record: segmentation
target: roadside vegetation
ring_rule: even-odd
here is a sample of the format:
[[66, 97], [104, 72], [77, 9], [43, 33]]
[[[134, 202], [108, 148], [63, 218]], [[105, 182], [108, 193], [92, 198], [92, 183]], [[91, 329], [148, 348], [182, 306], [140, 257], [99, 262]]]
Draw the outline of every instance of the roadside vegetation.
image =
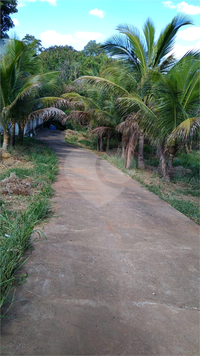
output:
[[125, 160], [122, 156], [122, 151], [121, 147], [118, 147], [118, 143], [116, 139], [111, 139], [109, 151], [106, 152], [106, 138], [103, 139], [103, 152], [97, 151], [97, 137], [89, 132], [83, 131], [77, 128], [67, 130], [65, 139], [68, 143], [80, 146], [91, 150], [137, 181], [143, 186], [192, 220], [196, 223], [200, 225], [200, 194], [199, 179], [200, 153], [195, 150], [191, 150], [188, 154], [184, 148], [180, 149], [175, 155], [171, 178], [170, 182], [163, 179], [158, 155], [156, 153], [156, 146], [144, 145], [144, 160], [145, 168], [144, 170], [138, 169], [138, 148], [136, 146], [135, 155], [132, 159], [129, 170], [125, 168]]
[[49, 215], [50, 211], [50, 206], [49, 199], [53, 193], [51, 186], [56, 177], [58, 170], [57, 158], [54, 152], [41, 143], [31, 138], [25, 138], [23, 146], [17, 144], [14, 150], [10, 149], [11, 156], [6, 159], [1, 165], [0, 182], [0, 191], [1, 195], [0, 202], [0, 238], [1, 260], [1, 307], [5, 306], [3, 314], [12, 302], [17, 285], [24, 282], [26, 275], [22, 275], [19, 268], [25, 263], [31, 251], [31, 236], [35, 228], [38, 233], [39, 238], [43, 232], [34, 227]]

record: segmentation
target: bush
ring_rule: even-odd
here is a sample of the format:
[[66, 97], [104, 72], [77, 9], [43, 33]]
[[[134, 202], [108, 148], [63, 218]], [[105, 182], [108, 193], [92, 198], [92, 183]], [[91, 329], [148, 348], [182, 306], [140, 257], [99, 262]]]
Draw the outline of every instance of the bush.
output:
[[174, 160], [174, 166], [180, 166], [180, 165], [184, 167], [192, 170], [192, 175], [198, 177], [199, 177], [199, 170], [200, 160], [200, 156], [198, 152], [193, 150], [189, 153], [188, 154], [183, 151], [179, 152]]

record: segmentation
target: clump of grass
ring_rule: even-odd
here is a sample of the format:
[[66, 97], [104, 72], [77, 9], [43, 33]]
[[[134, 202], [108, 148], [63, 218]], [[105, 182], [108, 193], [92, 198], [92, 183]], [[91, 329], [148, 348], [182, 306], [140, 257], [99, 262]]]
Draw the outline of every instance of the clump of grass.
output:
[[49, 205], [46, 199], [37, 200], [37, 201], [31, 203], [28, 207], [23, 214], [19, 214], [13, 219], [15, 220], [10, 219], [10, 215], [2, 205], [2, 213], [0, 214], [1, 222], [1, 231], [0, 235], [1, 241], [0, 247], [1, 255], [1, 297], [0, 306], [2, 307], [4, 303], [10, 300], [10, 293], [13, 286], [19, 283], [21, 279], [21, 277], [15, 275], [21, 265], [24, 263], [24, 251], [29, 247], [30, 243], [30, 237], [33, 231], [35, 225], [45, 217], [49, 209]]
[[117, 155], [111, 155], [111, 156], [104, 154], [102, 154], [101, 157], [111, 163], [119, 169], [123, 171], [125, 171], [124, 167], [125, 163], [125, 162], [124, 158], [121, 157]]
[[16, 168], [11, 168], [1, 175], [0, 179], [8, 177], [12, 171], [22, 179], [30, 176], [33, 178], [35, 186], [38, 187], [37, 193], [30, 198], [28, 198], [29, 205], [23, 212], [19, 212], [17, 209], [9, 210], [9, 204], [2, 198], [0, 202], [0, 241], [1, 263], [1, 296], [0, 307], [6, 305], [6, 311], [8, 306], [12, 302], [16, 285], [22, 282], [24, 277], [19, 274], [19, 268], [26, 262], [25, 252], [30, 246], [30, 238], [36, 224], [45, 218], [49, 212], [50, 206], [48, 199], [53, 195], [53, 191], [51, 184], [55, 179], [58, 172], [58, 166], [57, 157], [53, 151], [40, 142], [33, 139], [26, 139], [23, 147], [17, 146], [15, 151], [11, 153], [17, 157], [23, 156], [23, 159], [31, 162], [35, 168], [30, 167], [30, 169]]

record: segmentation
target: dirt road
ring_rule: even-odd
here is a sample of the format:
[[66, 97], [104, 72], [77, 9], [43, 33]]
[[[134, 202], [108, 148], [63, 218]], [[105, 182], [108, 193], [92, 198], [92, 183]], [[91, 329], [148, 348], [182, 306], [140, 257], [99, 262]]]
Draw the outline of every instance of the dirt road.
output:
[[199, 230], [196, 224], [122, 173], [105, 161], [88, 151], [65, 144], [63, 133], [42, 130], [38, 136], [47, 142], [54, 148], [60, 159], [60, 172], [57, 180], [54, 184], [55, 194], [53, 201], [54, 216], [42, 226], [47, 238], [34, 243], [33, 253], [24, 268], [29, 275], [27, 283], [18, 287], [14, 303], [8, 314], [8, 318], [2, 321], [2, 340], [1, 347], [3, 355], [165, 355], [199, 355], [199, 322], [198, 313], [199, 301], [198, 284], [199, 244]]

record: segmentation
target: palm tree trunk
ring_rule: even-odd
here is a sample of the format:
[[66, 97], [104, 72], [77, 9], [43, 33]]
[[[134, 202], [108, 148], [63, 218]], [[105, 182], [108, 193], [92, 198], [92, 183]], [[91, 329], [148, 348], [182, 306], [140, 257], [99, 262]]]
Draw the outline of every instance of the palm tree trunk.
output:
[[100, 150], [99, 145], [99, 136], [97, 136], [97, 151], [99, 151]]
[[100, 133], [100, 151], [103, 152], [103, 135], [104, 134]]
[[160, 164], [161, 172], [163, 179], [166, 179], [164, 180], [169, 181], [169, 178], [167, 174], [167, 170], [166, 159], [164, 149], [164, 142], [163, 142], [158, 145], [158, 152], [160, 159]]
[[171, 173], [173, 164], [173, 161], [174, 155], [170, 154], [169, 156], [167, 168], [167, 172], [168, 180], [170, 180]]
[[122, 149], [121, 158], [125, 159], [126, 151], [125, 139], [125, 135], [123, 131], [122, 138]]
[[15, 145], [15, 124], [13, 121], [11, 124], [11, 147], [14, 147]]
[[122, 144], [122, 149], [121, 158], [123, 158], [124, 160], [125, 156], [125, 146], [123, 142]]
[[7, 151], [9, 139], [9, 130], [7, 129], [4, 131], [3, 144], [2, 148]]
[[143, 169], [145, 168], [144, 159], [144, 153], [143, 155], [144, 147], [144, 135], [143, 131], [140, 131], [139, 138], [138, 156], [138, 167], [139, 169]]
[[23, 144], [24, 130], [24, 124], [23, 123], [19, 123], [19, 134], [18, 132], [19, 142], [21, 144]]
[[110, 131], [108, 131], [107, 142], [106, 152], [108, 153], [109, 152], [110, 144]]
[[169, 149], [169, 156], [167, 168], [167, 174], [169, 181], [170, 179], [171, 174], [173, 163], [174, 155], [175, 151], [175, 147], [173, 146], [172, 145]]
[[130, 144], [128, 144], [126, 150], [125, 166], [126, 169], [130, 169], [133, 157], [132, 148]]

